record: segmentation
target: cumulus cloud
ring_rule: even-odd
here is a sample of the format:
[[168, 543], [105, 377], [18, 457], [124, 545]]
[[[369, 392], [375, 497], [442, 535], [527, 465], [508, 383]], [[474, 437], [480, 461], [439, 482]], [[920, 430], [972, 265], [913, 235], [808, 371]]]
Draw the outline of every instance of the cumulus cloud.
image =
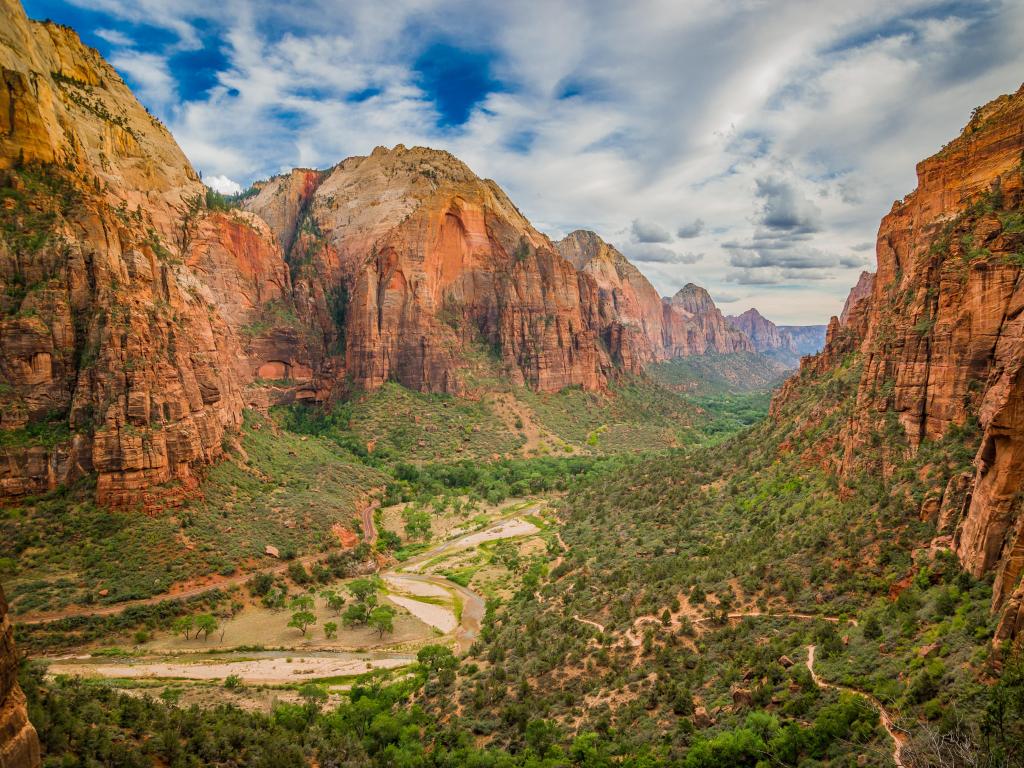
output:
[[[884, 0], [758, 3], [704, 3], [697, 14], [691, 4], [638, 0], [635, 4], [522, 0], [482, 5], [471, 0], [394, 0], [382, 14], [378, 0], [347, 0], [342, 14], [334, 0], [287, 4], [264, 0], [218, 3], [189, 0], [104, 0], [89, 5], [99, 29], [91, 40], [120, 69], [148, 106], [166, 121], [194, 164], [206, 174], [248, 182], [297, 165], [325, 167], [379, 145], [422, 144], [453, 151], [480, 175], [496, 179], [535, 226], [552, 233], [583, 226], [614, 235], [632, 233], [636, 245], [665, 247], [675, 236], [694, 245], [685, 253], [648, 251], [645, 271], [664, 293], [692, 279], [714, 291], [729, 284], [764, 285], [744, 295], [752, 304], [773, 308], [790, 322], [821, 322], [839, 310], [857, 276], [852, 257], [832, 257], [813, 267], [808, 248], [826, 254], [868, 253], [881, 216], [915, 185], [915, 164], [956, 135], [976, 105], [1019, 87], [1024, 66], [1024, 4], [1010, 0], [950, 4], [939, 0]], [[465, 123], [445, 125], [440, 100], [417, 71], [418, 60], [438, 42], [472, 41], [467, 60], [480, 62], [489, 88], [466, 109]], [[220, 52], [225, 60], [203, 75], [201, 90], [189, 85], [197, 75], [185, 51]], [[128, 40], [142, 28], [162, 33]], [[678, 221], [681, 210], [704, 226]]]
[[716, 304], [732, 304], [740, 301], [744, 298], [738, 295], [720, 291], [716, 291], [712, 296]]
[[242, 192], [242, 186], [237, 182], [224, 175], [213, 175], [203, 178], [206, 185], [218, 193], [226, 195], [235, 195]]
[[122, 47], [130, 47], [134, 44], [131, 38], [116, 29], [101, 29], [95, 30], [95, 34], [112, 45]]
[[676, 264], [695, 264], [703, 259], [704, 254], [689, 252], [681, 253], [669, 248], [653, 243], [635, 243], [626, 247], [626, 254], [632, 261], [641, 263]]
[[759, 220], [762, 225], [771, 230], [800, 235], [818, 232], [821, 228], [821, 210], [810, 200], [794, 188], [793, 183], [772, 177], [756, 179], [756, 197], [763, 201]]
[[111, 64], [122, 73], [128, 76], [135, 85], [136, 92], [145, 103], [161, 107], [174, 103], [177, 98], [176, 82], [171, 75], [166, 57], [159, 54], [129, 50], [120, 50], [111, 56]]
[[729, 262], [732, 266], [746, 269], [779, 268], [794, 270], [815, 269], [840, 265], [840, 258], [834, 255], [815, 248], [798, 246], [786, 249], [763, 249], [755, 247], [731, 248]]
[[666, 243], [671, 241], [672, 237], [668, 230], [656, 223], [643, 221], [639, 219], [634, 219], [631, 228], [631, 233], [634, 241], [640, 243]]
[[689, 239], [697, 237], [704, 231], [705, 224], [702, 218], [697, 218], [692, 221], [679, 227], [676, 234], [681, 239]]

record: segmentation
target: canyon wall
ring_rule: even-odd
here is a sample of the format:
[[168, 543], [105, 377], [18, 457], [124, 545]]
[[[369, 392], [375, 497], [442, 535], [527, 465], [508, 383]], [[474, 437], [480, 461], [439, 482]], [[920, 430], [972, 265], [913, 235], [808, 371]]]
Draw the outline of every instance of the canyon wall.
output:
[[2, 587], [0, 587], [0, 768], [34, 768], [40, 764], [40, 748], [36, 731], [28, 719], [25, 697], [17, 682], [18, 660], [8, 608]]
[[258, 325], [245, 339], [240, 331], [255, 320], [263, 303], [291, 290], [280, 247], [264, 224], [237, 212], [216, 213], [207, 208], [205, 188], [167, 130], [140, 105], [114, 69], [65, 26], [28, 21], [16, 1], [4, 0], [0, 21], [0, 66], [6, 86], [0, 93], [0, 184], [5, 204], [0, 211], [0, 382], [0, 497], [35, 494], [95, 473], [97, 498], [104, 504], [148, 503], [159, 485], [160, 504], [191, 492], [198, 482], [197, 470], [219, 458], [226, 433], [241, 424], [245, 385], [266, 361], [260, 359], [271, 324]]
[[781, 351], [796, 354], [797, 350], [795, 341], [789, 333], [780, 331], [779, 327], [762, 316], [754, 307], [737, 316], [731, 316], [727, 318], [734, 326], [745, 333], [751, 340], [756, 350], [760, 352], [768, 352]]
[[[965, 567], [975, 576], [994, 575], [993, 608], [1002, 612], [996, 641], [1008, 641], [1024, 631], [1024, 516], [1021, 509], [1024, 485], [1024, 209], [1024, 88], [978, 109], [961, 135], [917, 167], [918, 189], [896, 203], [880, 225], [877, 243], [877, 273], [860, 277], [841, 319], [833, 318], [824, 352], [805, 361], [802, 374], [812, 376], [828, 371], [852, 351], [858, 354], [863, 367], [852, 418], [841, 430], [842, 457], [836, 470], [845, 473], [860, 469], [874, 435], [884, 429], [887, 414], [894, 414], [912, 452], [923, 442], [942, 439], [953, 428], [980, 431], [980, 446], [969, 478], [952, 477], [923, 503], [922, 516], [938, 514], [939, 527], [954, 534], [952, 545]], [[773, 403], [774, 415], [803, 385], [794, 378]], [[902, 458], [896, 448], [885, 453], [881, 470], [887, 476]]]

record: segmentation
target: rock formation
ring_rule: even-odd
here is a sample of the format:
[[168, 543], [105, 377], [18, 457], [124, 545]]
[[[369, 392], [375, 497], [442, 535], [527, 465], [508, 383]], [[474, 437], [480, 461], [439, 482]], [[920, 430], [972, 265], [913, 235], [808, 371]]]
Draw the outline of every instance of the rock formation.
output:
[[604, 333], [609, 336], [614, 328], [620, 328], [620, 355], [629, 359], [632, 367], [641, 366], [650, 362], [665, 359], [663, 345], [663, 318], [662, 299], [649, 281], [624, 255], [593, 232], [585, 230], [576, 230], [555, 244], [559, 252], [578, 270], [591, 276], [597, 284], [599, 301], [598, 313]]
[[[994, 573], [994, 609], [1003, 611], [996, 640], [1007, 641], [1024, 631], [1024, 517], [1020, 501], [1024, 477], [1024, 237], [1024, 87], [1013, 95], [1003, 96], [976, 111], [963, 133], [937, 154], [917, 165], [918, 189], [893, 205], [878, 231], [876, 276], [863, 275], [848, 301], [841, 321], [833, 317], [824, 352], [804, 362], [801, 379], [828, 370], [850, 352], [858, 352], [863, 367], [853, 416], [842, 430], [843, 455], [838, 471], [856, 471], [888, 413], [895, 413], [912, 451], [924, 441], [941, 439], [953, 426], [969, 430], [976, 419], [982, 432], [973, 475], [963, 486], [955, 476], [926, 503], [945, 511], [941, 521], [956, 528], [954, 547], [964, 566], [975, 576]], [[802, 386], [794, 378], [773, 402], [773, 414]], [[882, 472], [887, 475], [901, 458], [885, 445]]]
[[448, 152], [399, 146], [348, 159], [328, 170], [299, 169], [257, 184], [234, 209], [207, 190], [167, 130], [140, 105], [114, 69], [65, 26], [29, 21], [15, 0], [0, 0], [0, 65], [6, 85], [0, 117], [0, 430], [0, 497], [28, 496], [92, 475], [101, 504], [164, 506], [197, 491], [203, 469], [220, 458], [246, 408], [296, 399], [320, 400], [393, 381], [421, 391], [465, 393], [466, 371], [487, 357], [511, 382], [548, 392], [571, 386], [603, 390], [622, 372], [639, 373], [650, 362], [682, 355], [753, 350], [750, 340], [728, 323], [704, 290], [691, 285], [664, 301], [626, 258], [591, 233], [575, 232], [556, 246], [532, 226], [493, 181], [480, 179]]
[[265, 225], [238, 214], [213, 214], [206, 208], [204, 186], [166, 129], [139, 104], [114, 69], [66, 27], [29, 21], [15, 0], [4, 0], [0, 23], [0, 65], [6, 85], [0, 130], [0, 180], [5, 202], [0, 219], [0, 427], [9, 433], [0, 450], [0, 496], [41, 492], [95, 471], [99, 501], [121, 505], [146, 500], [151, 488], [177, 479], [172, 495], [186, 493], [197, 483], [196, 470], [220, 457], [225, 432], [240, 424], [247, 367], [261, 367], [243, 348], [258, 349], [260, 329], [243, 346], [239, 330], [254, 319], [256, 306], [289, 289], [280, 250]]
[[0, 586], [0, 768], [33, 768], [40, 764], [40, 747], [36, 732], [28, 719], [25, 697], [17, 682], [18, 660], [13, 635], [13, 629], [3, 591]]
[[600, 302], [599, 313], [604, 328], [619, 326], [626, 340], [621, 346], [629, 349], [631, 358], [642, 363], [708, 353], [727, 353], [753, 350], [754, 346], [744, 333], [732, 326], [722, 314], [706, 290], [691, 283], [687, 285], [671, 298], [661, 298], [646, 277], [617, 250], [591, 231], [577, 230], [556, 244], [560, 252], [581, 271], [592, 276], [598, 285]]
[[663, 335], [662, 344], [664, 357], [671, 358], [710, 353], [754, 352], [754, 345], [747, 335], [730, 324], [714, 303], [709, 293], [703, 288], [689, 282], [671, 298], [663, 299]]
[[772, 322], [764, 317], [753, 307], [738, 316], [730, 316], [726, 319], [750, 338], [757, 352], [773, 352], [778, 351], [787, 352], [795, 355], [797, 351], [795, 342], [791, 335], [782, 331]]
[[852, 314], [863, 300], [870, 298], [873, 291], [874, 279], [874, 273], [865, 271], [860, 274], [857, 282], [849, 293], [839, 318], [840, 325], [847, 326]]

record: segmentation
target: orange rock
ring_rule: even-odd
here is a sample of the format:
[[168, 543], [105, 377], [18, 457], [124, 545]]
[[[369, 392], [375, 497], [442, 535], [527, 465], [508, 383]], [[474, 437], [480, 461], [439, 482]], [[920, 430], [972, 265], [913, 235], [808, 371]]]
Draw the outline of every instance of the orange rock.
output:
[[[829, 370], [849, 352], [858, 351], [863, 364], [854, 417], [841, 429], [843, 456], [836, 468], [842, 473], [863, 468], [864, 446], [883, 425], [884, 413], [895, 412], [913, 450], [924, 440], [940, 439], [949, 429], [977, 417], [983, 432], [972, 477], [952, 476], [922, 510], [944, 529], [958, 526], [952, 543], [962, 563], [975, 577], [994, 572], [993, 608], [1002, 611], [996, 642], [1011, 640], [1024, 630], [1021, 606], [1024, 596], [1024, 519], [1017, 500], [1024, 484], [1024, 283], [1020, 280], [1024, 233], [1004, 224], [1004, 218], [1024, 209], [1024, 184], [1021, 161], [1024, 145], [1024, 88], [979, 108], [962, 134], [937, 154], [917, 165], [918, 189], [894, 205], [878, 230], [876, 275], [862, 275], [840, 318], [832, 318], [824, 352], [803, 362], [800, 375], [787, 382], [771, 405], [772, 418], [783, 418], [786, 405], [801, 389], [803, 380]], [[884, 445], [880, 471], [887, 477], [904, 458], [897, 446]]]
[[15, 768], [36, 768], [40, 763], [40, 747], [36, 731], [28, 719], [26, 700], [17, 680], [19, 661], [14, 642], [13, 627], [8, 612], [8, 608], [2, 588], [0, 588], [0, 766]]

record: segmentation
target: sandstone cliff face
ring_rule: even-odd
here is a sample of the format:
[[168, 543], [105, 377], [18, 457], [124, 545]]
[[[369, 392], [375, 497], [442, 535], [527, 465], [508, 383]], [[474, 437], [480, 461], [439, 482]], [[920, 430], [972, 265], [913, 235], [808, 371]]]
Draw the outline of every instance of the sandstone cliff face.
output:
[[865, 271], [860, 274], [857, 282], [848, 295], [839, 318], [840, 325], [844, 326], [848, 325], [852, 314], [863, 300], [869, 299], [873, 291], [875, 273]]
[[593, 232], [577, 229], [555, 244], [558, 250], [576, 269], [592, 277], [598, 288], [598, 312], [604, 337], [609, 340], [617, 338], [618, 356], [630, 370], [666, 358], [662, 347], [663, 329], [663, 314], [661, 297], [647, 279], [624, 255]]
[[34, 768], [40, 764], [40, 747], [35, 729], [28, 720], [25, 697], [17, 683], [18, 659], [13, 637], [13, 629], [8, 613], [8, 608], [3, 591], [0, 586], [0, 768]]
[[196, 470], [220, 457], [225, 432], [241, 423], [244, 383], [264, 363], [253, 343], [247, 356], [239, 337], [242, 327], [253, 321], [256, 307], [289, 289], [280, 249], [264, 224], [238, 216], [213, 215], [204, 208], [204, 187], [166, 129], [142, 108], [114, 70], [65, 27], [28, 21], [14, 0], [4, 0], [0, 23], [0, 62], [6, 86], [0, 128], [0, 185], [5, 202], [0, 214], [0, 424], [0, 496], [41, 492], [93, 471], [97, 476], [97, 496], [102, 503], [128, 504], [147, 500], [153, 487], [179, 480], [171, 495], [187, 494], [197, 483]]
[[734, 326], [745, 333], [751, 340], [757, 352], [772, 352], [778, 350], [795, 354], [797, 351], [795, 342], [790, 334], [780, 331], [779, 327], [763, 316], [753, 307], [738, 316], [730, 316], [726, 319]]
[[[1023, 631], [1024, 523], [1020, 493], [1024, 484], [1024, 297], [1024, 181], [1021, 176], [1024, 147], [1024, 87], [1014, 95], [1001, 97], [978, 111], [962, 134], [936, 155], [918, 165], [918, 188], [893, 207], [880, 226], [877, 247], [877, 272], [873, 279], [864, 275], [851, 296], [842, 322], [833, 317], [825, 351], [805, 363], [805, 374], [825, 370], [850, 351], [859, 352], [863, 368], [853, 417], [841, 436], [844, 454], [839, 471], [852, 471], [887, 413], [895, 413], [912, 449], [977, 419], [982, 437], [973, 475], [961, 490], [956, 476], [928, 502], [934, 508], [947, 508], [946, 496], [959, 501], [951, 504], [959, 509], [940, 515], [940, 522], [956, 529], [955, 549], [966, 568], [976, 575], [995, 573], [994, 608], [1004, 610], [997, 640], [1008, 640]], [[883, 473], [901, 458], [891, 453], [884, 462]], [[783, 402], [800, 384], [794, 383], [779, 396]]]
[[703, 288], [689, 282], [670, 299], [663, 299], [663, 334], [662, 345], [666, 358], [682, 357], [710, 353], [754, 352], [754, 345], [745, 333], [731, 325], [714, 303], [709, 293]]
[[634, 346], [603, 320], [596, 280], [566, 262], [547, 238], [535, 230], [494, 182], [479, 179], [462, 163], [446, 152], [399, 146], [391, 150], [378, 148], [368, 157], [351, 157], [313, 181], [302, 171], [269, 182], [245, 206], [269, 221], [281, 243], [291, 243], [287, 258], [293, 273], [297, 308], [324, 337], [324, 358], [335, 376], [358, 388], [374, 388], [391, 379], [418, 390], [463, 393], [466, 356], [472, 345], [492, 352], [513, 381], [546, 392], [577, 384], [591, 390], [604, 387], [617, 367], [638, 370], [646, 359], [634, 360]]
[[[615, 328], [622, 339], [620, 356], [640, 364], [712, 352], [726, 353], [753, 350], [755, 345], [742, 330], [732, 325], [721, 313], [706, 290], [690, 283], [670, 299], [661, 299], [646, 277], [617, 250], [592, 232], [578, 229], [556, 244], [560, 252], [578, 269], [594, 278], [599, 290], [599, 311], [603, 329]], [[612, 332], [605, 330], [605, 337], [611, 337]]]

